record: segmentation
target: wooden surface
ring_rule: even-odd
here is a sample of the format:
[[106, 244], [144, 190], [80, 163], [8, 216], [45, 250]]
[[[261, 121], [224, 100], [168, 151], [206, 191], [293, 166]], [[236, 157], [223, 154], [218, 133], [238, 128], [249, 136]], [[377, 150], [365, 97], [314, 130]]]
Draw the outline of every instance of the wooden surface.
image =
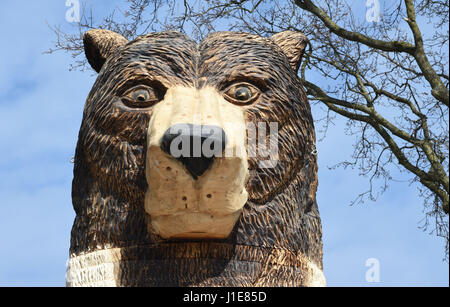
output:
[[[313, 151], [315, 147], [314, 125], [305, 92], [296, 75], [297, 63], [301, 58], [303, 42], [291, 43], [282, 41], [304, 39], [296, 33], [285, 33], [273, 40], [246, 33], [221, 32], [212, 34], [199, 44], [176, 32], [146, 34], [125, 45], [115, 44], [116, 48], [105, 61], [87, 53], [90, 63], [100, 73], [86, 101], [76, 152], [72, 196], [76, 216], [72, 231], [67, 285], [166, 286], [299, 286], [325, 285], [322, 270], [322, 242], [321, 223], [315, 196], [317, 187], [317, 161]], [[279, 129], [279, 159], [275, 168], [261, 168], [258, 163], [266, 158], [259, 156], [248, 158], [248, 180], [244, 185], [248, 198], [230, 235], [223, 239], [165, 239], [148, 227], [153, 221], [145, 209], [145, 196], [151, 188], [146, 177], [147, 145], [147, 133], [155, 105], [145, 108], [133, 108], [125, 104], [122, 98], [127, 89], [140, 83], [166, 90], [177, 87], [192, 89], [212, 88], [222, 96], [227, 85], [244, 80], [253, 84], [262, 91], [256, 102], [241, 107], [246, 123], [277, 122]], [[102, 40], [102, 35], [92, 35], [87, 50], [102, 50], [103, 46], [112, 46]], [[167, 191], [178, 188], [167, 184]], [[114, 41], [123, 41], [115, 36]]]

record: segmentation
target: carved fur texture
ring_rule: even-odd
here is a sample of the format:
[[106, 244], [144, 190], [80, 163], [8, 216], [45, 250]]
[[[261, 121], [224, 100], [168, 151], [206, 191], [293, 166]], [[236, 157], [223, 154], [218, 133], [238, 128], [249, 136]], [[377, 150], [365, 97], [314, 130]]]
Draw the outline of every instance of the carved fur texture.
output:
[[[145, 35], [125, 44], [120, 38], [114, 37], [113, 47], [103, 63], [104, 52], [96, 51], [90, 58], [91, 65], [100, 73], [86, 101], [76, 152], [72, 196], [76, 215], [71, 236], [70, 260], [67, 278], [67, 286], [92, 286], [103, 285], [128, 286], [316, 286], [325, 284], [322, 272], [322, 237], [321, 222], [315, 196], [318, 183], [316, 156], [312, 154], [316, 140], [310, 107], [296, 71], [307, 39], [298, 33], [288, 32], [270, 39], [247, 33], [227, 32], [213, 33], [198, 44], [179, 32], [162, 32]], [[152, 109], [136, 110], [122, 106], [121, 99], [124, 89], [134, 84], [158, 82], [168, 89], [178, 86], [194, 88], [213, 87], [221, 94], [229, 84], [236, 81], [247, 81], [261, 88], [261, 97], [251, 105], [243, 106], [246, 121], [254, 124], [278, 122], [278, 162], [274, 168], [261, 168], [257, 162], [267, 158], [258, 156], [248, 158], [249, 176], [245, 188], [248, 193], [248, 200], [230, 235], [225, 239], [165, 239], [147, 230], [150, 217], [145, 211], [144, 200], [148, 186], [145, 173], [147, 134]], [[88, 51], [99, 45], [113, 46], [99, 37], [96, 42], [86, 42]]]

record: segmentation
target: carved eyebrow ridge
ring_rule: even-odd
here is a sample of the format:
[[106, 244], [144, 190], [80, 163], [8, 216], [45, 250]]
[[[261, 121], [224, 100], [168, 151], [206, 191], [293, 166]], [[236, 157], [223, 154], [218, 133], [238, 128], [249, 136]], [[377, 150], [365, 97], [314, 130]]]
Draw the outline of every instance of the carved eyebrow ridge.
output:
[[243, 74], [228, 74], [220, 84], [219, 89], [222, 90], [226, 88], [234, 83], [239, 82], [246, 82], [251, 84], [259, 88], [260, 90], [265, 91], [267, 90], [269, 86], [267, 80], [263, 78], [259, 78], [254, 76]]
[[148, 75], [137, 75], [132, 77], [133, 78], [127, 80], [117, 88], [117, 95], [123, 95], [126, 91], [128, 89], [138, 85], [147, 85], [145, 86], [160, 88], [165, 87], [162, 82]]

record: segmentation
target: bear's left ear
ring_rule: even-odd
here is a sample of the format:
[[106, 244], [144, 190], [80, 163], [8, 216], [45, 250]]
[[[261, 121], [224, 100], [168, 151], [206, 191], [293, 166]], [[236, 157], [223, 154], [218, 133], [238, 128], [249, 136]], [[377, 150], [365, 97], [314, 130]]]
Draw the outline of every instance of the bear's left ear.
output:
[[301, 32], [289, 31], [283, 31], [272, 36], [270, 39], [278, 45], [282, 49], [289, 60], [292, 68], [295, 72], [298, 72], [302, 59], [305, 49], [309, 41], [305, 35]]
[[91, 66], [96, 72], [100, 71], [107, 58], [113, 54], [117, 49], [128, 43], [128, 40], [119, 34], [115, 32], [107, 30], [101, 29], [93, 29], [85, 32], [83, 39], [85, 54], [88, 61]]

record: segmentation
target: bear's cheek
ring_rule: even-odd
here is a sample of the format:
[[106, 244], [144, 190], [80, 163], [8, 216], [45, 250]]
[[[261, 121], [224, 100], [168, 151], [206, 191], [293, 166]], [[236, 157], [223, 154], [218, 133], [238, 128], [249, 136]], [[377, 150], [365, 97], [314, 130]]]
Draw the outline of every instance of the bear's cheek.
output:
[[[253, 202], [260, 204], [265, 204], [273, 195], [272, 191], [281, 189], [298, 171], [303, 158], [305, 147], [303, 144], [306, 142], [304, 132], [306, 129], [302, 125], [302, 120], [298, 117], [302, 104], [283, 92], [273, 90], [264, 95], [259, 103], [246, 110], [246, 120], [258, 128], [258, 132], [253, 134], [248, 133], [248, 144], [256, 144], [255, 154], [249, 154], [248, 162], [250, 177], [246, 188], [249, 194], [249, 199]], [[265, 140], [260, 138], [259, 131], [262, 127], [264, 130]]]
[[94, 174], [97, 174], [98, 178], [107, 178], [114, 173], [118, 180], [122, 180], [125, 185], [137, 185], [145, 191], [147, 186], [145, 180], [145, 160], [146, 136], [151, 114], [151, 110], [144, 111], [134, 110], [130, 111], [119, 107], [114, 102], [109, 104], [103, 103], [99, 103], [95, 104], [96, 110], [90, 111], [86, 119], [86, 124], [81, 139], [86, 150], [86, 157]]

